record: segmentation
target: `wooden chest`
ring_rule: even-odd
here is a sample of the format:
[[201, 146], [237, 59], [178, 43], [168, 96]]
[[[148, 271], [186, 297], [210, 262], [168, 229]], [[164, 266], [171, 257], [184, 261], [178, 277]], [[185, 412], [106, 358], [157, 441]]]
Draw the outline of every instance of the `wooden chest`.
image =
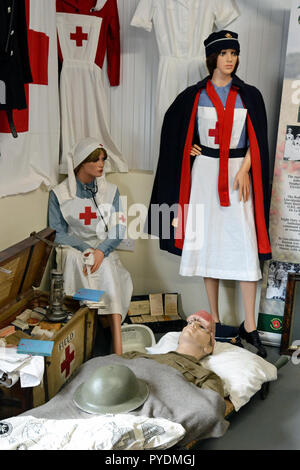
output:
[[[27, 410], [40, 405], [52, 398], [73, 375], [82, 363], [91, 358], [96, 330], [96, 311], [80, 306], [78, 302], [66, 296], [64, 306], [69, 313], [68, 320], [63, 321], [60, 328], [50, 339], [54, 344], [51, 357], [44, 357], [45, 370], [42, 383], [37, 387], [21, 388], [19, 381], [9, 389], [0, 384], [0, 419], [17, 415]], [[49, 302], [48, 293], [38, 290], [52, 249], [51, 242], [55, 237], [55, 233], [51, 228], [46, 228], [37, 234], [33, 234], [25, 240], [5, 250], [0, 253], [0, 329], [10, 325], [25, 309], [45, 308]], [[16, 328], [15, 332], [4, 339], [8, 345], [17, 345], [22, 337], [34, 339], [30, 334], [31, 329], [24, 331]]]

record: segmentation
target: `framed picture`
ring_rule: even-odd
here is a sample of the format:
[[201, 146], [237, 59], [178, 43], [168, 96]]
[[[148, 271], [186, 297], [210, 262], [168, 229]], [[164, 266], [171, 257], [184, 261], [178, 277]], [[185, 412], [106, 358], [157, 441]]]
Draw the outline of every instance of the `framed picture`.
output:
[[289, 355], [291, 356], [295, 354], [300, 356], [300, 273], [289, 273], [288, 276], [286, 291], [285, 307], [283, 320], [280, 353], [284, 355]]

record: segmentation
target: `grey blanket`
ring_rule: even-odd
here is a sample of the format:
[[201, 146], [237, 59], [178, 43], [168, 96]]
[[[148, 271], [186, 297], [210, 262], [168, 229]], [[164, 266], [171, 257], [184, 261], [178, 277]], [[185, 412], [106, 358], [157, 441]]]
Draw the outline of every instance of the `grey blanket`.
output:
[[106, 365], [118, 363], [125, 365], [131, 369], [137, 377], [144, 380], [148, 383], [150, 391], [149, 397], [143, 405], [132, 413], [136, 415], [142, 415], [152, 418], [161, 417], [181, 424], [187, 432], [179, 446], [183, 447], [191, 441], [215, 437], [222, 437], [230, 424], [224, 419], [225, 403], [218, 393], [207, 389], [200, 389], [193, 384], [187, 382], [181, 374], [173, 368], [145, 358], [125, 359], [116, 355], [105, 356], [95, 357], [82, 365], [70, 383], [64, 386], [57, 395], [44, 405], [30, 410], [22, 414], [22, 416], [30, 415], [39, 418], [57, 419], [84, 418], [88, 419], [94, 416], [80, 410], [73, 402], [73, 395], [78, 386], [89, 378], [90, 374], [97, 368]]

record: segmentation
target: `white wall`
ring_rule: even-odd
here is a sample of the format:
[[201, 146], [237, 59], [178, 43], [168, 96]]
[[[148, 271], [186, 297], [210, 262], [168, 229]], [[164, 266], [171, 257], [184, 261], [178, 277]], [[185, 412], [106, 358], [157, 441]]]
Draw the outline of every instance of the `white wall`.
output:
[[[143, 151], [149, 164], [153, 145], [153, 120], [157, 63], [158, 57], [154, 34], [129, 26], [134, 10], [139, 0], [118, 0], [122, 39], [122, 62], [121, 85], [117, 88], [108, 88], [106, 76], [105, 81], [111, 114], [110, 120], [112, 133], [130, 163], [134, 162], [138, 154]], [[242, 16], [230, 25], [230, 29], [238, 31], [242, 50], [239, 77], [260, 88], [264, 96], [269, 120], [269, 130], [271, 153], [273, 158], [276, 140], [289, 16], [290, 0], [237, 0]], [[183, 310], [186, 316], [200, 308], [209, 309], [202, 280], [197, 278], [186, 278], [178, 276], [179, 264], [179, 257], [160, 251], [156, 240], [137, 240], [134, 253], [121, 253], [121, 259], [132, 275], [135, 294], [165, 291], [181, 293]], [[48, 193], [41, 188], [36, 191], [26, 194], [0, 199], [0, 215], [1, 225], [0, 249], [4, 249], [28, 236], [33, 230], [37, 231], [45, 227], [47, 222], [47, 207]], [[150, 171], [131, 171], [127, 174], [110, 175], [109, 180], [118, 184], [121, 194], [128, 196], [128, 204], [138, 202], [148, 205], [154, 177]], [[243, 313], [239, 291], [233, 281], [221, 282], [220, 300], [222, 320], [236, 325], [243, 317]]]

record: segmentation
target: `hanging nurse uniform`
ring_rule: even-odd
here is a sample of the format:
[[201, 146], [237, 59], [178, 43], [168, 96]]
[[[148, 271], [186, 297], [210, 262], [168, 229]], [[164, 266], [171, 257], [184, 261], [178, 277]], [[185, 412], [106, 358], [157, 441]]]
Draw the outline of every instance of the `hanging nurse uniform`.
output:
[[128, 168], [126, 163], [122, 160], [120, 151], [111, 137], [108, 125], [108, 115], [107, 100], [102, 80], [102, 71], [95, 62], [99, 38], [102, 22], [102, 18], [79, 14], [57, 13], [57, 26], [59, 42], [63, 60], [63, 64], [60, 81], [61, 118], [62, 126], [62, 152], [61, 173], [67, 173], [67, 154], [80, 139], [93, 135], [104, 146], [113, 160], [112, 171], [128, 172]]
[[[100, 145], [92, 138], [87, 138], [78, 143], [73, 152], [68, 154], [68, 178], [52, 190], [58, 199], [61, 212], [68, 225], [68, 234], [86, 242], [90, 247], [95, 248], [109, 236], [113, 236], [116, 232], [116, 227], [124, 218], [122, 212], [115, 213], [113, 203], [118, 186], [106, 181], [105, 175], [95, 179], [99, 190], [95, 195], [95, 202], [90, 198], [81, 198], [76, 196], [77, 185], [73, 169], [77, 167], [87, 156]], [[120, 314], [123, 321], [128, 311], [133, 288], [132, 281], [129, 273], [123, 266], [117, 253], [113, 251], [107, 256], [105, 256], [99, 269], [95, 272], [86, 276], [83, 273], [83, 268], [87, 263], [88, 267], [93, 264], [93, 256], [91, 250], [87, 249], [83, 252], [69, 246], [57, 249], [57, 263], [62, 268], [64, 275], [64, 290], [67, 295], [72, 295], [81, 287], [106, 291], [103, 297], [106, 308], [97, 310], [99, 314]]]
[[131, 22], [132, 26], [143, 28], [150, 32], [153, 23], [160, 57], [158, 74], [156, 98], [156, 128], [157, 138], [160, 134], [163, 118], [168, 108], [179, 93], [206, 76], [205, 53], [203, 46], [203, 40], [215, 29], [223, 29], [240, 15], [235, 0], [140, 0]]

